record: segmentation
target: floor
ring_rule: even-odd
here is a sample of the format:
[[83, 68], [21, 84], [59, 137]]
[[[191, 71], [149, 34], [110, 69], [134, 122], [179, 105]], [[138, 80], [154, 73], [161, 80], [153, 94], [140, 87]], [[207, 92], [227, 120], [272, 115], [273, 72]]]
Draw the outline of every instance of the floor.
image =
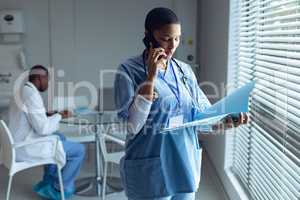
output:
[[[36, 194], [32, 192], [32, 187], [35, 183], [39, 181], [42, 173], [42, 167], [38, 167], [21, 172], [14, 177], [11, 196], [11, 200], [42, 200]], [[207, 158], [208, 157], [204, 154], [203, 158], [202, 173], [202, 177], [199, 189], [197, 193], [196, 200], [227, 200], [226, 196], [222, 189], [219, 185], [218, 180], [211, 164]], [[7, 171], [2, 164], [0, 167], [0, 199], [3, 200], [5, 199], [6, 190], [8, 180]], [[93, 164], [92, 159], [88, 156], [82, 170], [80, 176], [83, 177], [93, 175]], [[123, 191], [119, 193], [114, 193], [107, 196], [106, 200], [126, 200], [126, 198]], [[92, 200], [101, 198], [97, 197], [86, 197], [74, 196], [71, 200], [77, 200], [88, 199]]]

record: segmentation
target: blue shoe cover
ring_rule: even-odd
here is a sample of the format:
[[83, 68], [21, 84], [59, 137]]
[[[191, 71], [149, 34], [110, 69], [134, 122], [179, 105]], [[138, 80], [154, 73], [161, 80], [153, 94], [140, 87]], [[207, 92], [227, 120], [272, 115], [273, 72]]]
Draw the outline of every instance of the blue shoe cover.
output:
[[49, 184], [51, 184], [43, 180], [41, 181], [35, 185], [34, 184], [33, 191], [37, 193], [38, 193], [40, 189], [44, 187]]
[[37, 193], [42, 197], [47, 199], [54, 200], [59, 200], [61, 199], [61, 195], [59, 191], [56, 190], [49, 184], [41, 188], [40, 189]]
[[65, 198], [66, 199], [68, 199], [72, 197], [75, 191], [75, 189], [74, 189], [70, 191], [66, 191], [64, 192]]
[[[41, 197], [52, 200], [61, 200], [61, 195], [60, 191], [56, 190], [51, 184], [46, 184], [44, 187], [40, 188], [41, 189], [37, 192]], [[70, 191], [64, 192], [65, 198], [66, 199], [70, 198], [74, 193], [74, 190]]]

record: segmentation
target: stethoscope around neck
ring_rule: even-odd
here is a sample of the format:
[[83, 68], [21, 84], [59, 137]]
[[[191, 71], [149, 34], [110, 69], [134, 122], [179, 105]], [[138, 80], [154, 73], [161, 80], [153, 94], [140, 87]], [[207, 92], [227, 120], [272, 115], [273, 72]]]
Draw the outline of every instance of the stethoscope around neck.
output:
[[[188, 78], [185, 74], [183, 70], [178, 63], [174, 58], [171, 58], [170, 61], [171, 62], [173, 61], [176, 65], [182, 75], [181, 78], [180, 78], [183, 83], [187, 88], [190, 94], [190, 92], [188, 88], [187, 82]], [[143, 66], [146, 77], [148, 75], [147, 71], [145, 58], [146, 56], [146, 50], [144, 50], [143, 53], [142, 58], [143, 56]]]
[[[182, 77], [180, 78], [189, 94], [190, 98], [191, 96], [192, 101], [195, 106], [200, 108], [200, 106], [198, 102], [196, 101], [195, 100], [193, 96], [187, 83], [188, 78], [189, 79], [185, 74], [183, 70], [178, 63], [174, 58], [171, 58], [170, 61], [171, 62], [173, 61], [176, 65], [182, 75]], [[147, 71], [145, 58], [146, 54], [146, 50], [144, 50], [143, 53], [142, 58], [143, 56], [143, 66], [146, 77], [148, 75]]]

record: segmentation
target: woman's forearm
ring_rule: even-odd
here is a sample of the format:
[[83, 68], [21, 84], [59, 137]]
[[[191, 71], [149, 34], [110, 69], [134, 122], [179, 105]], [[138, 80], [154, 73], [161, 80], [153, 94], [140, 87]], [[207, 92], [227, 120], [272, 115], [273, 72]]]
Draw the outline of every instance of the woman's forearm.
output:
[[135, 98], [133, 103], [132, 104], [129, 109], [128, 128], [128, 132], [133, 135], [134, 135], [140, 132], [140, 131], [145, 124], [149, 114], [151, 108], [152, 102], [152, 101], [147, 100], [147, 99], [140, 95], [137, 95]]

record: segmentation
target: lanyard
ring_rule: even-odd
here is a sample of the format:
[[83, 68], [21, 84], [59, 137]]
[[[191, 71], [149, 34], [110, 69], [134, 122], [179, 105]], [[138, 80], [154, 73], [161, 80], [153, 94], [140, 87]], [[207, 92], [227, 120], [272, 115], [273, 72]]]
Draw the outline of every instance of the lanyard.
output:
[[[179, 106], [181, 106], [180, 103], [180, 97], [179, 93], [178, 80], [176, 75], [175, 74], [174, 67], [173, 69], [172, 60], [176, 65], [177, 67], [180, 71], [183, 77], [182, 76], [182, 81], [190, 96], [195, 105], [199, 105], [198, 104], [193, 97], [193, 96], [188, 87], [186, 81], [187, 77], [186, 77], [184, 72], [175, 59], [171, 58], [170, 60], [170, 64], [176, 81], [177, 90], [177, 94], [172, 88], [173, 87], [169, 85], [163, 77], [162, 79], [170, 88], [172, 92], [176, 97], [177, 101], [179, 102]], [[146, 67], [145, 58], [146, 50], [144, 50], [142, 55], [143, 59], [143, 63], [144, 71], [147, 77], [147, 71]]]
[[173, 86], [167, 82], [163, 76], [160, 76], [162, 80], [166, 83], [172, 92], [175, 96], [178, 102], [179, 106], [180, 107], [181, 107], [180, 96], [179, 86], [177, 77], [171, 61], [170, 59], [170, 66], [172, 70], [175, 80], [176, 84], [176, 89], [177, 90], [173, 89]]

